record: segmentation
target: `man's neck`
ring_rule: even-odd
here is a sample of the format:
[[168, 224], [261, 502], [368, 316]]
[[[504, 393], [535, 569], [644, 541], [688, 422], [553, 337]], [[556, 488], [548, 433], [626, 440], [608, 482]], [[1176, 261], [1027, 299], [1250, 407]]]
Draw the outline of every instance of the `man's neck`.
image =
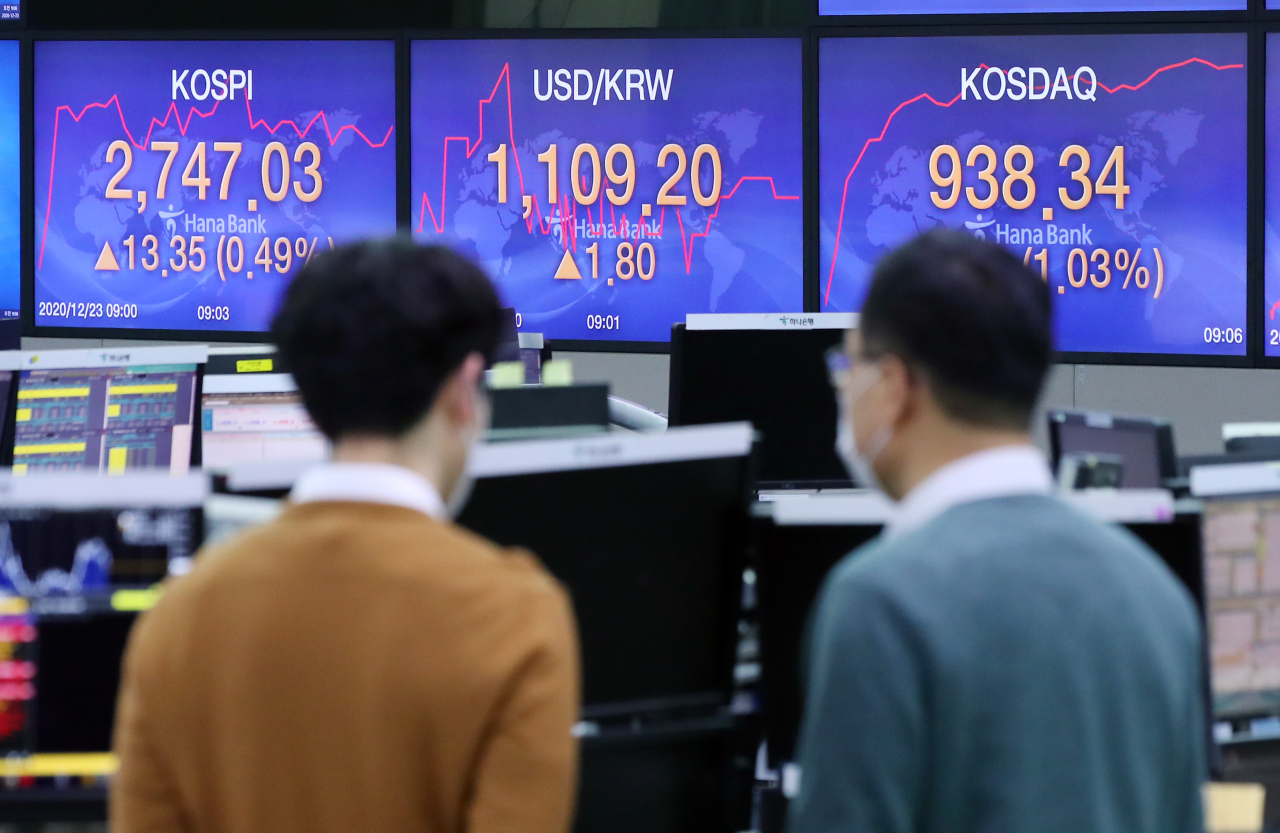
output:
[[903, 437], [911, 446], [911, 452], [905, 455], [893, 486], [896, 498], [900, 500], [923, 481], [944, 466], [976, 453], [1000, 447], [1031, 444], [1030, 434], [1025, 431], [973, 427], [949, 422], [914, 431], [918, 438]]
[[445, 494], [444, 485], [443, 466], [435, 455], [418, 445], [395, 439], [372, 436], [343, 437], [334, 444], [332, 458], [333, 462], [393, 465], [407, 469], [421, 476], [434, 486], [440, 494]]

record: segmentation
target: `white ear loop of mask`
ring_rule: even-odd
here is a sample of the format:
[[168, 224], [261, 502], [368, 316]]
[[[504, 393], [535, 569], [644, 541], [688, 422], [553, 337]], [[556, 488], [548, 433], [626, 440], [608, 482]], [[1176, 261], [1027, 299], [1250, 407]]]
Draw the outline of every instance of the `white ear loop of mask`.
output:
[[[838, 394], [838, 420], [836, 444], [837, 452], [856, 485], [874, 489], [881, 489], [881, 484], [874, 470], [874, 463], [892, 438], [892, 428], [888, 425], [882, 426], [873, 433], [864, 451], [858, 448], [851, 413], [846, 412], [844, 402], [845, 397]], [[877, 369], [877, 375], [864, 384], [851, 398], [850, 408], [882, 377], [883, 371]]]

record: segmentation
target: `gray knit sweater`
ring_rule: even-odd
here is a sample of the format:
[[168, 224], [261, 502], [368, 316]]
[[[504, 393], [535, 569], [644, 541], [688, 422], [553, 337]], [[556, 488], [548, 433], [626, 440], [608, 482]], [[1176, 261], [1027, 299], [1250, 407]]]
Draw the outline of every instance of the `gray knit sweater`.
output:
[[880, 538], [848, 556], [829, 576], [814, 614], [806, 713], [800, 741], [801, 787], [791, 809], [790, 833], [1200, 833], [1203, 829], [1199, 787], [1207, 778], [1201, 688], [1201, 628], [1191, 597], [1158, 557], [1124, 530], [1097, 523], [1049, 496], [1019, 496], [978, 501], [954, 507], [920, 528], [891, 539]]

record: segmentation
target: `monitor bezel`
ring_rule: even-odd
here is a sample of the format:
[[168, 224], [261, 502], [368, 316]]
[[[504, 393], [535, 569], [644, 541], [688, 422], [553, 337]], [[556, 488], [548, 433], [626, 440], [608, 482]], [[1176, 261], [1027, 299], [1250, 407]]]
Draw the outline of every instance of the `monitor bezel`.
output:
[[[402, 30], [379, 29], [364, 31], [329, 31], [283, 30], [278, 32], [250, 30], [244, 32], [184, 30], [172, 32], [149, 30], [95, 31], [55, 30], [27, 33], [22, 36], [20, 75], [22, 111], [22, 224], [21, 333], [25, 337], [116, 339], [222, 343], [270, 344], [270, 331], [125, 328], [95, 326], [77, 327], [42, 325], [35, 322], [35, 160], [34, 65], [36, 46], [39, 42], [222, 41], [288, 41], [292, 42], [377, 41], [390, 42], [393, 47], [394, 120], [396, 133], [402, 130], [401, 101], [408, 91], [402, 88], [404, 42]], [[387, 236], [405, 230], [403, 210], [405, 199], [401, 192], [402, 140], [396, 137], [395, 227]]]
[[1050, 450], [1049, 461], [1052, 473], [1057, 476], [1061, 459], [1062, 449], [1060, 430], [1064, 424], [1081, 425], [1103, 429], [1112, 428], [1151, 429], [1155, 436], [1157, 447], [1157, 461], [1162, 481], [1177, 477], [1178, 465], [1171, 421], [1167, 419], [1141, 416], [1104, 414], [1111, 422], [1111, 426], [1091, 426], [1087, 423], [1092, 412], [1072, 409], [1054, 409], [1046, 412]]
[[[19, 391], [23, 373], [42, 368], [26, 367], [14, 370], [9, 393], [9, 407], [0, 430], [0, 465], [11, 469], [14, 463], [16, 440], [16, 416]], [[192, 432], [187, 474], [198, 473], [202, 468], [202, 429], [201, 408], [206, 362], [196, 362], [193, 380]], [[97, 368], [55, 368], [59, 370], [107, 370], [132, 367], [138, 365], [107, 365]], [[160, 467], [143, 471], [164, 471]], [[100, 473], [105, 474], [105, 470], [99, 469]], [[91, 472], [85, 468], [84, 473]]]
[[[1064, 17], [1052, 23], [1030, 22], [1027, 15], [1013, 15], [1017, 20], [995, 30], [978, 19], [986, 16], [960, 17], [933, 16], [908, 26], [898, 17], [892, 25], [816, 26], [811, 29], [813, 77], [810, 93], [819, 96], [818, 64], [822, 40], [891, 37], [913, 38], [1102, 35], [1237, 34], [1246, 37], [1246, 149], [1246, 286], [1244, 355], [1234, 356], [1173, 353], [1137, 353], [1090, 351], [1055, 351], [1053, 362], [1067, 364], [1100, 364], [1130, 366], [1228, 367], [1243, 368], [1260, 366], [1261, 330], [1255, 323], [1261, 285], [1262, 252], [1261, 175], [1263, 144], [1259, 66], [1264, 66], [1259, 43], [1262, 31], [1249, 15], [1238, 15], [1229, 20], [1201, 18], [1154, 23], [1150, 15], [1140, 15], [1122, 22], [1100, 22], [1075, 14]], [[816, 103], [811, 148], [807, 148], [816, 171], [820, 146]], [[819, 183], [815, 183], [811, 198], [816, 213], [820, 211]], [[820, 292], [821, 268], [811, 271], [815, 292]], [[809, 247], [816, 262], [822, 256], [816, 245]], [[949, 25], [942, 20], [964, 20]]]
[[[707, 29], [528, 29], [406, 30], [404, 42], [406, 128], [401, 137], [411, 149], [411, 85], [409, 77], [413, 45], [419, 41], [468, 40], [515, 40], [526, 39], [549, 40], [734, 40], [795, 39], [800, 50], [799, 75], [803, 99], [801, 125], [803, 207], [802, 306], [808, 307], [809, 293], [810, 182], [807, 137], [811, 116], [809, 105], [807, 69], [809, 58], [809, 29], [793, 26], [743, 30]], [[545, 343], [551, 351], [613, 353], [670, 354], [670, 341], [648, 341], [547, 338]], [[411, 178], [412, 158], [410, 149], [403, 157], [406, 201], [412, 202], [407, 181]], [[412, 235], [412, 216], [407, 216], [406, 228]]]

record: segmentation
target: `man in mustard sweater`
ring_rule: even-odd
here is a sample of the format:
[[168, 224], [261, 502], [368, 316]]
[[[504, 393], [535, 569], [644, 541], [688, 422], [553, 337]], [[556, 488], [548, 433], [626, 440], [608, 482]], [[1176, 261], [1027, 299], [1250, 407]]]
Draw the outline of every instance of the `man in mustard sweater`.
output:
[[294, 279], [271, 332], [313, 418], [334, 445], [333, 461], [302, 476], [281, 518], [200, 555], [194, 572], [175, 583], [135, 628], [127, 650], [114, 741], [121, 768], [111, 787], [112, 833], [190, 830], [205, 833], [413, 833], [563, 833], [570, 823], [576, 776], [576, 745], [571, 735], [579, 704], [578, 651], [571, 608], [565, 592], [530, 554], [500, 548], [449, 523], [448, 510], [464, 500], [467, 453], [487, 425], [488, 405], [481, 388], [485, 359], [498, 343], [500, 311], [495, 289], [476, 267], [447, 250], [397, 240], [353, 245], [316, 258]]

